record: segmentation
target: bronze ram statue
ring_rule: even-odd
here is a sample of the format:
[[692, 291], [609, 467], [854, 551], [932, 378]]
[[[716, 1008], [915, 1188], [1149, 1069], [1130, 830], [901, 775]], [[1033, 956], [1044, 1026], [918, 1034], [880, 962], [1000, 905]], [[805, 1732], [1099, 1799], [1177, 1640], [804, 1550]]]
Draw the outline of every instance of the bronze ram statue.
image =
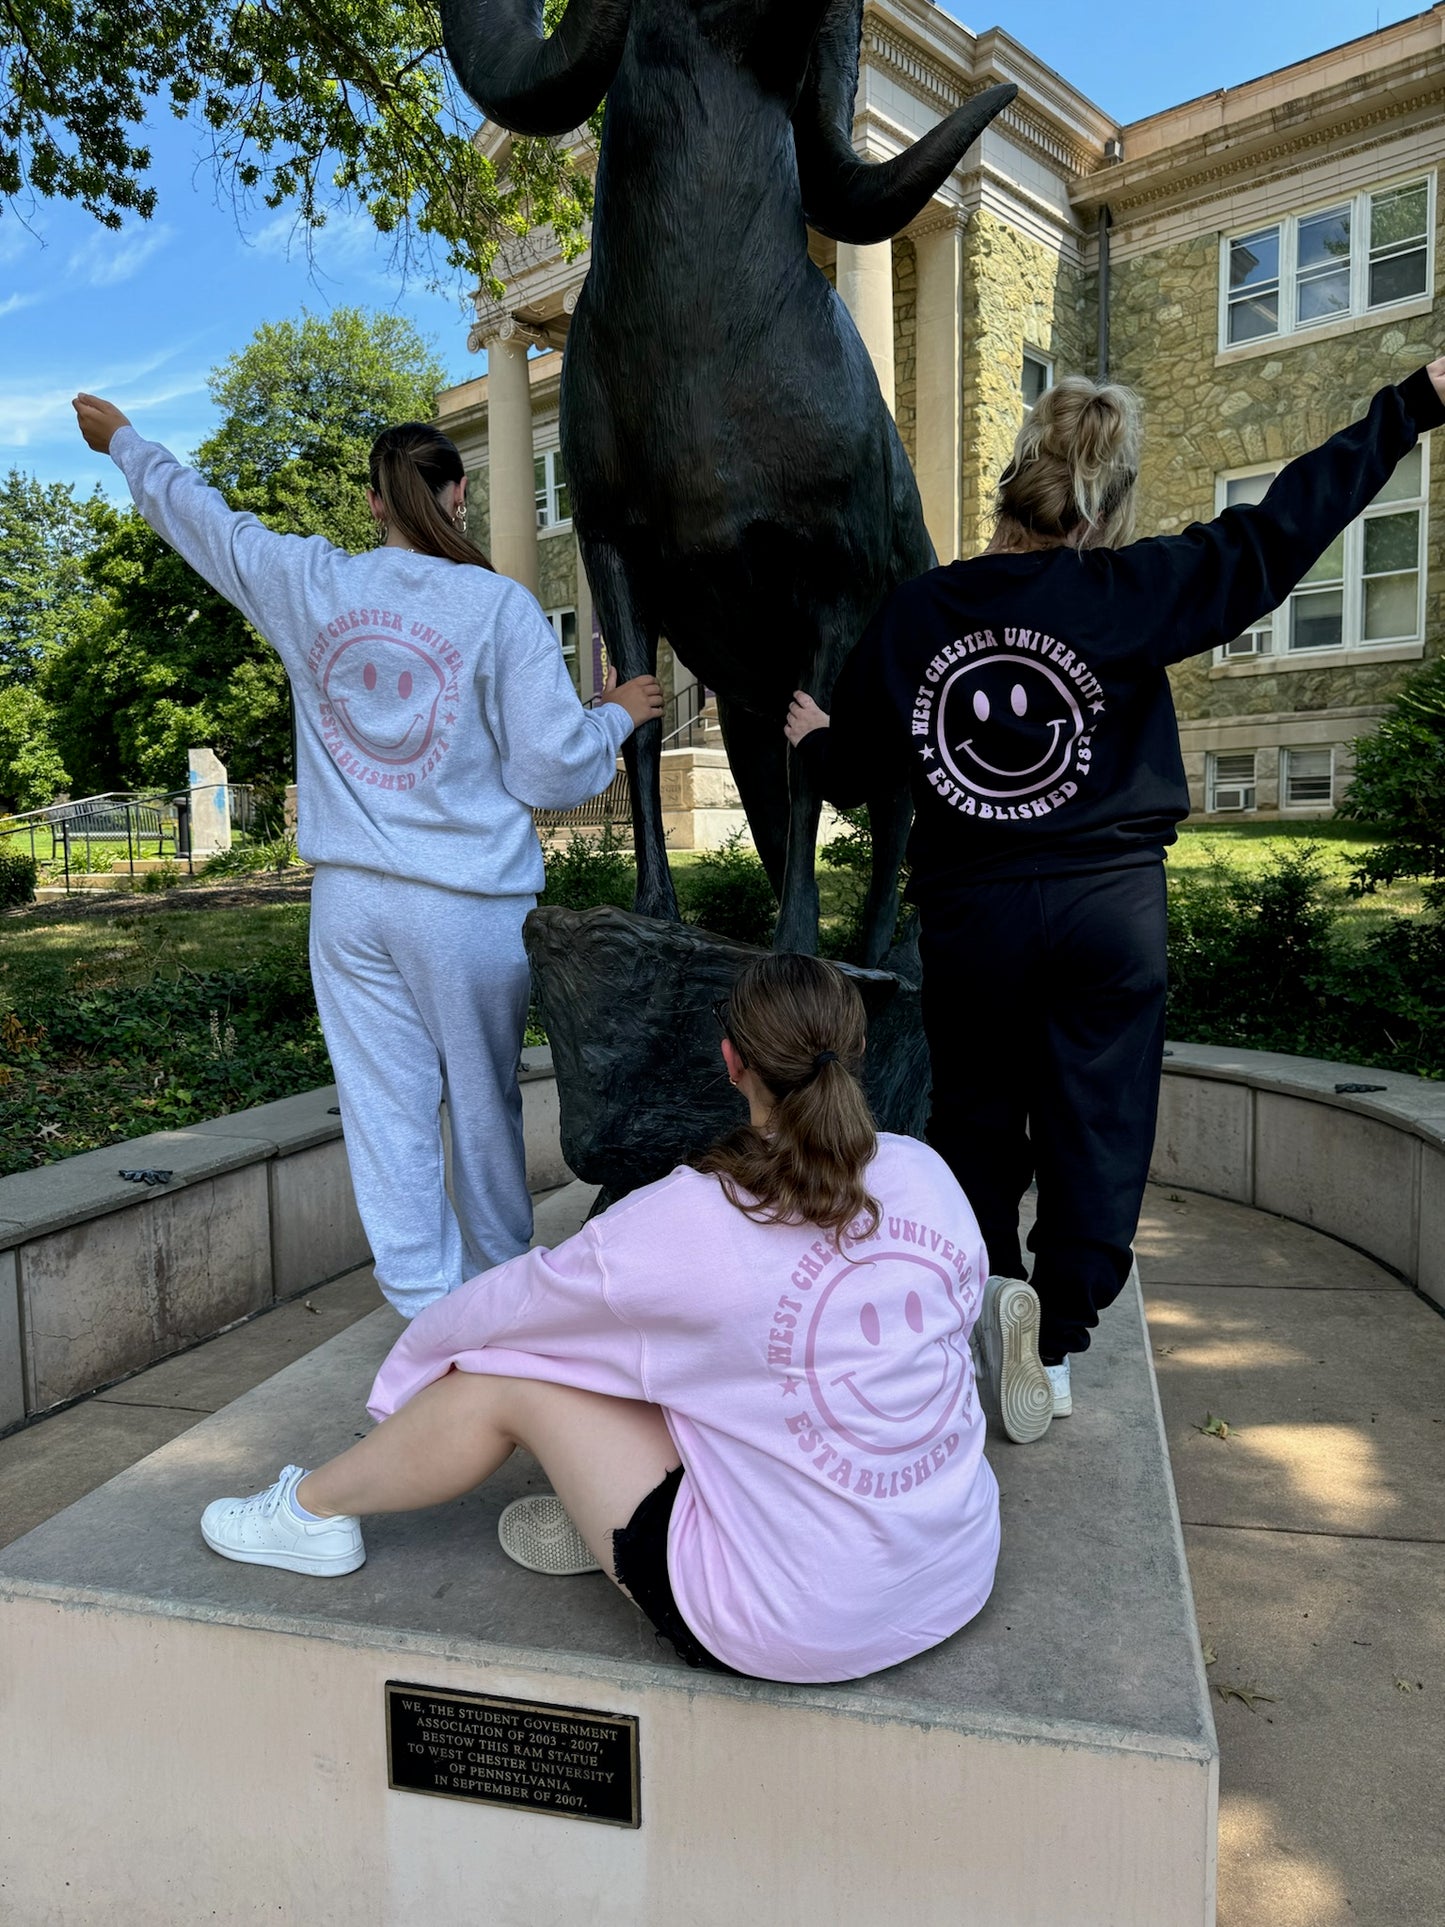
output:
[[[717, 697], [725, 745], [757, 845], [779, 897], [778, 948], [814, 950], [819, 906], [813, 866], [820, 805], [787, 747], [781, 727], [792, 690], [804, 686], [825, 706], [842, 663], [889, 590], [935, 564], [914, 478], [867, 353], [844, 304], [808, 256], [807, 227], [857, 245], [885, 241], [917, 215], [1016, 89], [1000, 85], [978, 95], [897, 158], [877, 166], [859, 161], [850, 143], [864, 0], [574, 0], [549, 39], [542, 32], [542, 0], [441, 0], [446, 50], [461, 83], [489, 119], [523, 135], [565, 135], [607, 100], [596, 192], [591, 266], [569, 333], [562, 380], [562, 438], [581, 553], [610, 655], [623, 678], [654, 669], [659, 636]], [[629, 742], [640, 913], [676, 917], [660, 810], [660, 725], [651, 724]], [[866, 961], [882, 957], [896, 920], [897, 876], [911, 812], [906, 791], [891, 774], [870, 801], [875, 863], [865, 914]]]

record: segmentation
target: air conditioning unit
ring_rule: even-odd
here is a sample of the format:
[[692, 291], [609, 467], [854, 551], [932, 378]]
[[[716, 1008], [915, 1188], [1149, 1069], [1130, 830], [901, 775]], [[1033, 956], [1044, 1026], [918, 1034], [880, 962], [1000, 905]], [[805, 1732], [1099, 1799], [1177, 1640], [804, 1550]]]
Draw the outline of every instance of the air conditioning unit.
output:
[[1242, 811], [1254, 807], [1254, 795], [1253, 788], [1237, 787], [1215, 787], [1213, 808], [1217, 812]]
[[1224, 644], [1222, 648], [1222, 655], [1229, 660], [1241, 658], [1252, 658], [1259, 654], [1257, 634], [1251, 633], [1236, 638]]

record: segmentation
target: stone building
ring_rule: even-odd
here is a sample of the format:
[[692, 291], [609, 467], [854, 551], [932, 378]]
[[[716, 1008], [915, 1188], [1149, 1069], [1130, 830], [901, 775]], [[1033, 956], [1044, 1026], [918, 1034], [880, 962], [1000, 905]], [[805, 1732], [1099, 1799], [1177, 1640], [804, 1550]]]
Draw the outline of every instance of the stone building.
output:
[[[1440, 161], [1445, 157], [1445, 5], [1264, 78], [1121, 126], [999, 28], [974, 34], [926, 0], [868, 0], [854, 144], [870, 159], [889, 158], [980, 87], [1012, 80], [1020, 93], [912, 227], [890, 244], [864, 249], [813, 238], [814, 257], [840, 290], [868, 347], [918, 476], [926, 517], [941, 559], [973, 553], [988, 540], [993, 489], [1028, 405], [1059, 374], [1106, 369], [1144, 395], [1150, 428], [1141, 485], [1141, 533], [1168, 532], [1262, 493], [1277, 468], [1346, 421], [1381, 383], [1405, 374], [1445, 346], [1437, 302]], [[1175, 671], [1176, 697], [1195, 810], [1224, 817], [1328, 814], [1347, 786], [1355, 738], [1373, 725], [1411, 665], [1442, 649], [1445, 515], [1430, 516], [1431, 476], [1441, 489], [1445, 437], [1436, 436], [1317, 567], [1306, 586], [1248, 636]], [[587, 258], [568, 264], [543, 230], [499, 261], [506, 299], [479, 295], [470, 346], [488, 351], [488, 373], [439, 397], [440, 418], [474, 473], [476, 527], [500, 566], [538, 592], [584, 696], [596, 688], [601, 652], [573, 533], [558, 434], [559, 369]], [[691, 680], [663, 649], [663, 678], [677, 692]], [[509, 137], [488, 127], [480, 137], [503, 166]]]

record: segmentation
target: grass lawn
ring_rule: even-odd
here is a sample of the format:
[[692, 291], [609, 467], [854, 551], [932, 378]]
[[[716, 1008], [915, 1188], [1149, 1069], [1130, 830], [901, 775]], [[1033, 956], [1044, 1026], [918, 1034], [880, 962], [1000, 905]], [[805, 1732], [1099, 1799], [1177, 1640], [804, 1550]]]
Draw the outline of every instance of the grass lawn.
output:
[[1186, 886], [1220, 868], [1238, 873], [1259, 873], [1288, 852], [1309, 848], [1316, 853], [1325, 877], [1323, 896], [1339, 914], [1343, 934], [1359, 940], [1384, 925], [1395, 914], [1415, 915], [1424, 907], [1420, 886], [1406, 883], [1389, 886], [1366, 898], [1351, 898], [1347, 886], [1353, 866], [1380, 840], [1354, 823], [1326, 821], [1305, 823], [1247, 822], [1224, 825], [1209, 823], [1183, 825], [1178, 842], [1168, 853], [1168, 873], [1171, 883]]
[[294, 946], [306, 928], [307, 906], [258, 902], [255, 906], [141, 911], [121, 896], [112, 914], [91, 914], [58, 920], [48, 906], [39, 914], [0, 920], [0, 1006], [71, 990], [111, 988], [163, 980], [176, 981], [191, 973], [245, 968], [282, 945]]

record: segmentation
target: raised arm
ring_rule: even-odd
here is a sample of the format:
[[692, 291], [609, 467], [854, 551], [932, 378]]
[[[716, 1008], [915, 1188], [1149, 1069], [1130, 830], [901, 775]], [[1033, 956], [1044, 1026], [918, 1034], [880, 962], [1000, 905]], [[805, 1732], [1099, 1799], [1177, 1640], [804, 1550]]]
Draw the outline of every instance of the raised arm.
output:
[[1147, 602], [1158, 661], [1168, 663], [1215, 647], [1242, 633], [1285, 600], [1338, 535], [1369, 506], [1422, 434], [1445, 423], [1445, 361], [1443, 357], [1399, 384], [1379, 391], [1366, 416], [1283, 469], [1260, 504], [1227, 509], [1213, 522], [1193, 526], [1179, 535], [1137, 542], [1110, 559], [1118, 580]]
[[494, 669], [481, 691], [487, 720], [501, 755], [503, 784], [511, 795], [530, 808], [573, 809], [599, 793], [614, 779], [618, 751], [635, 726], [662, 714], [661, 686], [648, 675], [619, 686], [611, 676], [600, 705], [586, 710], [575, 692], [553, 630], [527, 592], [513, 587], [499, 616], [500, 633]]
[[234, 511], [220, 494], [161, 445], [144, 440], [115, 405], [84, 393], [73, 402], [83, 437], [92, 449], [110, 455], [124, 475], [136, 506], [149, 525], [201, 576], [264, 633], [268, 629], [259, 591], [263, 584], [270, 604], [304, 565], [302, 558], [311, 544], [321, 540], [275, 534], [251, 514]]

